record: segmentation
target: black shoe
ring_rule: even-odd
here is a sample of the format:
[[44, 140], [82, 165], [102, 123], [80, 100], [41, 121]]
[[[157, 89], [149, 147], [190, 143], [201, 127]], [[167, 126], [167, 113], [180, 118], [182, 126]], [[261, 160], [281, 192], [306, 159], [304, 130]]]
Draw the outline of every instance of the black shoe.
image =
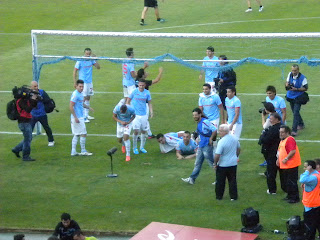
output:
[[35, 159], [28, 157], [30, 158], [25, 158], [21, 160], [25, 161], [35, 161]]
[[17, 152], [12, 149], [12, 151], [16, 156], [17, 158], [21, 158], [19, 152]]
[[144, 24], [144, 22], [142, 21], [140, 21], [140, 25], [143, 26]]
[[301, 201], [299, 199], [293, 200], [295, 199], [289, 199], [287, 202], [291, 204], [297, 203]]

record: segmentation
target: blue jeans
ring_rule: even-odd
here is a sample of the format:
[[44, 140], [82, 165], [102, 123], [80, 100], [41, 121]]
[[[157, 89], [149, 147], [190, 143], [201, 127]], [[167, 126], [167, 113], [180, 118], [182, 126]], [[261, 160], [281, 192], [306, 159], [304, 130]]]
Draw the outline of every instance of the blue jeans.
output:
[[53, 142], [54, 140], [52, 133], [52, 131], [48, 123], [48, 120], [47, 115], [42, 115], [44, 116], [35, 117], [33, 116], [31, 120], [32, 131], [34, 128], [36, 123], [39, 121], [43, 127], [46, 132], [48, 138], [48, 142]]
[[195, 166], [191, 175], [190, 176], [194, 181], [198, 176], [201, 170], [202, 165], [205, 158], [207, 159], [208, 163], [211, 168], [213, 167], [213, 147], [208, 145], [208, 146], [202, 148], [198, 148], [195, 162]]
[[23, 123], [18, 123], [18, 126], [21, 131], [22, 131], [24, 138], [19, 144], [12, 149], [13, 151], [18, 152], [22, 151], [23, 159], [27, 159], [31, 157], [30, 156], [31, 148], [30, 149], [32, 138], [32, 127], [30, 123], [31, 122], [21, 122]]
[[303, 119], [302, 118], [300, 114], [301, 104], [293, 102], [290, 102], [290, 106], [293, 113], [293, 121], [292, 130], [293, 132], [297, 132], [297, 127], [299, 126], [303, 127], [304, 125]]

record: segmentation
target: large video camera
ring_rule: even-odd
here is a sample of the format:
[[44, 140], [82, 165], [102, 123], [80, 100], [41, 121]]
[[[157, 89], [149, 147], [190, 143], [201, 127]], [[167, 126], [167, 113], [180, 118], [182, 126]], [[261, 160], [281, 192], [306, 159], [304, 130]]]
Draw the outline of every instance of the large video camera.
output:
[[[43, 100], [42, 96], [40, 95], [39, 91], [34, 90], [29, 88], [29, 87], [25, 85], [23, 86], [18, 88], [16, 85], [12, 90], [12, 94], [13, 93], [15, 99], [19, 99], [21, 98], [28, 99], [32, 99], [39, 101]], [[36, 96], [35, 98], [33, 97]]]

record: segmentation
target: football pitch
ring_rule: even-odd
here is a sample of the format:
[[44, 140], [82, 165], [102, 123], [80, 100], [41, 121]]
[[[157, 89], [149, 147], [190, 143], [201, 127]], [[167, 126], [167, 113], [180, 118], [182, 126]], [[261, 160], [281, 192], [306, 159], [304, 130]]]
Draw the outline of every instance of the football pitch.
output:
[[[238, 168], [238, 182], [239, 200], [231, 203], [227, 189], [222, 201], [215, 201], [214, 185], [215, 173], [205, 162], [195, 185], [189, 185], [181, 181], [181, 177], [189, 177], [194, 165], [194, 160], [176, 160], [175, 153], [161, 154], [156, 139], [146, 140], [147, 154], [132, 155], [131, 162], [126, 162], [120, 150], [114, 156], [114, 172], [120, 176], [114, 179], [106, 178], [110, 171], [110, 160], [106, 153], [111, 147], [121, 147], [116, 140], [116, 124], [112, 119], [112, 110], [122, 97], [121, 65], [100, 60], [101, 70], [93, 69], [93, 82], [96, 93], [92, 99], [91, 104], [95, 111], [93, 115], [96, 119], [87, 124], [87, 149], [95, 154], [89, 157], [71, 157], [71, 137], [69, 103], [73, 85], [72, 74], [75, 62], [68, 60], [42, 67], [40, 85], [55, 101], [59, 112], [49, 113], [49, 123], [54, 133], [56, 145], [51, 148], [47, 146], [47, 139], [45, 135], [34, 136], [31, 155], [37, 161], [24, 163], [12, 154], [11, 149], [22, 139], [16, 122], [9, 120], [5, 113], [6, 103], [12, 99], [11, 88], [31, 83], [32, 78], [31, 29], [98, 31], [218, 33], [275, 32], [319, 32], [320, 20], [320, 6], [316, 0], [305, 1], [293, 0], [265, 0], [263, 12], [259, 13], [256, 2], [252, 2], [253, 12], [245, 13], [246, 1], [203, 0], [195, 1], [187, 0], [159, 1], [160, 15], [168, 21], [162, 24], [155, 21], [152, 8], [148, 12], [145, 26], [140, 26], [139, 21], [143, 4], [143, 0], [75, 1], [29, 1], [5, 0], [1, 2], [0, 17], [1, 62], [0, 85], [0, 122], [0, 228], [31, 229], [54, 229], [62, 212], [68, 212], [85, 230], [135, 233], [153, 221], [225, 230], [238, 231], [242, 228], [240, 215], [245, 208], [252, 207], [259, 211], [260, 221], [264, 229], [259, 235], [261, 239], [268, 240], [284, 238], [269, 231], [276, 229], [286, 232], [285, 221], [293, 215], [302, 215], [303, 209], [302, 203], [290, 205], [281, 200], [285, 195], [278, 184], [278, 195], [267, 195], [266, 179], [258, 174], [265, 169], [257, 165], [264, 160], [257, 142], [261, 131], [261, 117], [258, 111], [265, 99], [265, 89], [267, 85], [274, 85], [281, 96], [285, 95], [284, 78], [290, 70], [290, 64], [272, 67], [256, 64], [247, 64], [236, 68], [238, 96], [242, 102], [243, 124], [240, 161]], [[207, 46], [212, 45], [216, 50], [216, 55], [225, 54], [231, 59], [240, 59], [252, 56], [281, 59], [307, 57], [320, 59], [319, 40], [313, 39], [304, 42], [297, 40], [279, 41], [275, 40], [255, 41], [253, 45], [245, 40], [237, 41], [196, 40], [181, 42], [175, 39], [168, 41], [128, 39], [121, 39], [122, 44], [110, 41], [103, 46], [94, 40], [79, 44], [74, 39], [62, 46], [48, 42], [43, 46], [52, 52], [71, 51], [72, 45], [79, 47], [77, 55], [81, 56], [85, 47], [90, 47], [98, 57], [104, 48], [103, 57], [124, 57], [125, 48], [133, 46], [137, 58], [153, 57], [172, 52], [183, 58], [203, 59]], [[154, 118], [149, 121], [154, 134], [197, 129], [191, 112], [197, 105], [203, 82], [198, 80], [199, 72], [173, 63], [164, 62], [151, 65], [147, 70], [150, 74], [149, 79], [154, 79], [160, 66], [164, 67], [164, 75], [160, 82], [150, 88], [154, 110]], [[307, 127], [296, 137], [303, 161], [319, 157], [319, 113], [318, 109], [320, 86], [318, 82], [319, 68], [301, 64], [300, 69], [309, 81], [310, 102], [300, 111]], [[287, 123], [292, 126], [292, 113], [287, 103]]]

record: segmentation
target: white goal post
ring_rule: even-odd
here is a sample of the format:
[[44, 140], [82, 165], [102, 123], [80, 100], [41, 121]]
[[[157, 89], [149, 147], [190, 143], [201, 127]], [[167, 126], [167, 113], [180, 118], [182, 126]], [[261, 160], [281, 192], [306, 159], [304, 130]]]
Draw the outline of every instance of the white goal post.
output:
[[[162, 33], [128, 32], [108, 32], [86, 31], [74, 31], [52, 30], [31, 30], [32, 46], [33, 68], [33, 79], [38, 82], [42, 65], [37, 61], [40, 59], [59, 59], [67, 57], [73, 60], [88, 59], [82, 56], [70, 54], [61, 54], [57, 53], [52, 54], [42, 53], [39, 49], [39, 45], [38, 38], [44, 36], [67, 37], [75, 39], [73, 43], [77, 42], [76, 37], [82, 37], [86, 38], [88, 37], [98, 39], [113, 39], [112, 45], [116, 42], [117, 39], [126, 39], [134, 48], [134, 43], [130, 43], [129, 39], [142, 39], [147, 42], [148, 41], [152, 42], [156, 39], [168, 39], [170, 40], [163, 45], [168, 45], [172, 44], [171, 39], [195, 39], [197, 40], [204, 39], [212, 41], [227, 41], [228, 39], [237, 40], [242, 43], [247, 42], [251, 39], [285, 39], [285, 43], [287, 39], [320, 39], [320, 32], [280, 33]], [[123, 57], [109, 55], [109, 54], [113, 54], [108, 52], [108, 56], [103, 56], [91, 58], [89, 59], [123, 61]], [[178, 61], [182, 61], [179, 63], [198, 62], [203, 62], [202, 59], [186, 58], [180, 57]], [[133, 61], [155, 61], [151, 58], [137, 58]], [[289, 59], [287, 56], [286, 63], [298, 61], [298, 57]], [[309, 60], [315, 63], [319, 62], [320, 55], [316, 55], [317, 57]], [[55, 40], [49, 41], [45, 47], [49, 49]], [[228, 62], [238, 62], [242, 57], [228, 60]], [[163, 59], [160, 61], [172, 62], [178, 60], [170, 59]], [[246, 62], [252, 61], [256, 63], [256, 59], [247, 58]], [[278, 61], [278, 59], [273, 59], [267, 58], [267, 61], [272, 62]], [[197, 69], [196, 67], [189, 64], [186, 66]], [[300, 53], [300, 57], [306, 55]], [[182, 45], [177, 44], [179, 48]], [[205, 44], [204, 47], [208, 47]], [[164, 55], [166, 52], [162, 52]]]

